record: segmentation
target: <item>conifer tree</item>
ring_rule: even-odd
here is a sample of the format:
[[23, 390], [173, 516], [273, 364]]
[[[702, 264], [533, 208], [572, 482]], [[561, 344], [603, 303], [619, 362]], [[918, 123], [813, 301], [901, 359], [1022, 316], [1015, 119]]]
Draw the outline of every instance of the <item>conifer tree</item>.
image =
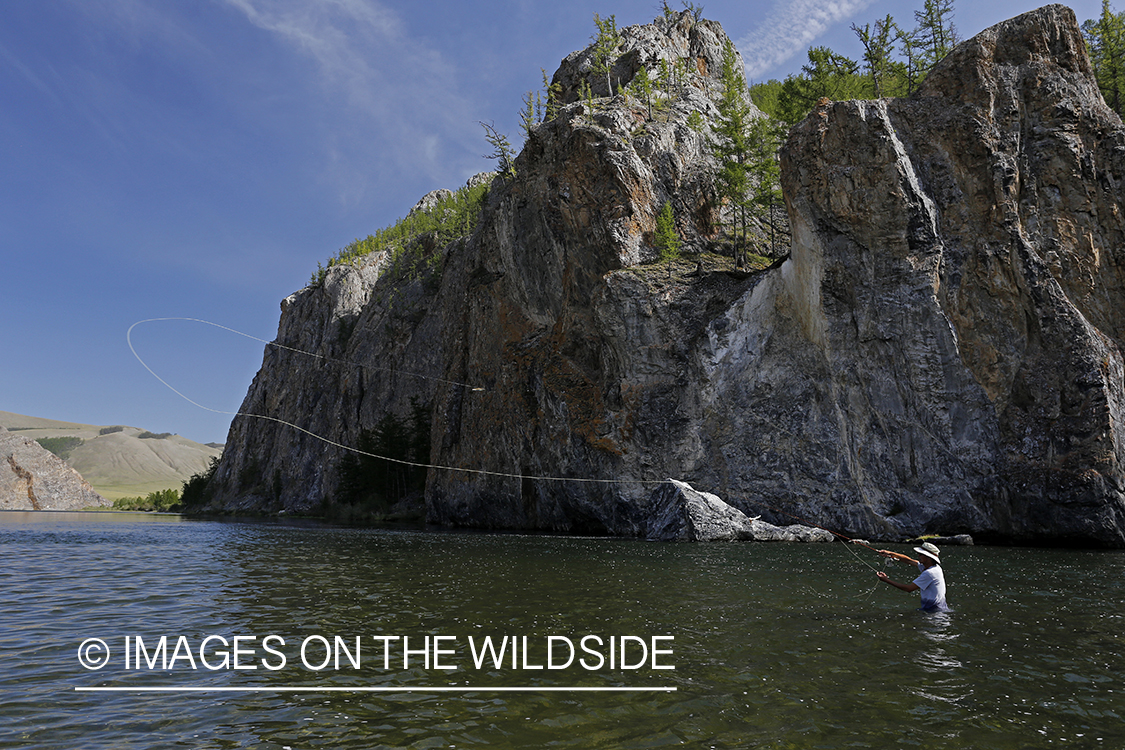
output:
[[533, 126], [541, 120], [542, 114], [542, 104], [540, 96], [538, 92], [529, 91], [524, 96], [524, 107], [520, 113], [520, 123], [525, 135], [525, 140], [531, 138]]
[[607, 96], [613, 96], [613, 88], [611, 80], [611, 73], [616, 57], [617, 48], [621, 42], [621, 37], [617, 29], [615, 15], [610, 15], [607, 19], [603, 19], [595, 12], [594, 21], [598, 30], [596, 34], [591, 37], [594, 41], [593, 59], [595, 72], [606, 76], [607, 88]]
[[686, 87], [695, 73], [697, 73], [696, 64], [694, 58], [688, 57], [680, 58], [680, 83], [681, 89]]
[[897, 28], [890, 14], [883, 19], [875, 22], [873, 30], [870, 24], [865, 24], [862, 28], [853, 23], [851, 28], [859, 38], [864, 48], [864, 59], [868, 69], [874, 98], [880, 98], [885, 95], [884, 82], [891, 70], [891, 56], [894, 46], [892, 34]]
[[1120, 115], [1125, 107], [1125, 14], [1115, 14], [1111, 8], [1108, 0], [1103, 0], [1101, 14], [1097, 20], [1089, 20], [1082, 25], [1096, 79], [1106, 103]]
[[656, 218], [656, 222], [653, 239], [654, 247], [659, 251], [661, 260], [668, 261], [679, 257], [680, 251], [680, 239], [675, 227], [674, 211], [670, 202], [666, 201]]
[[918, 38], [918, 30], [905, 30], [896, 26], [895, 40], [899, 45], [904, 58], [903, 62], [898, 64], [902, 80], [902, 93], [906, 96], [912, 95], [917, 89], [924, 74], [923, 47]]
[[589, 109], [591, 113], [597, 109], [591, 86], [588, 81], [582, 80], [579, 84], [579, 96], [584, 103]]
[[652, 119], [653, 99], [653, 83], [646, 67], [642, 65], [630, 83], [629, 87], [637, 98], [646, 105], [649, 120]]
[[673, 75], [672, 70], [668, 63], [667, 59], [661, 57], [659, 66], [658, 81], [659, 88], [664, 92], [666, 99], [673, 99]]
[[825, 47], [810, 48], [807, 54], [810, 63], [801, 67], [807, 81], [805, 97], [810, 109], [823, 97], [835, 101], [840, 101], [857, 98], [860, 93], [856, 74], [860, 71], [858, 63]]
[[746, 254], [750, 179], [749, 166], [750, 146], [748, 135], [751, 111], [745, 96], [745, 82], [732, 43], [728, 40], [724, 48], [721, 72], [723, 92], [718, 105], [719, 114], [712, 127], [711, 151], [720, 165], [716, 180], [716, 187], [720, 200], [724, 200], [734, 216], [735, 252], [736, 264], [741, 267]]
[[339, 463], [340, 480], [339, 499], [346, 504], [365, 506], [370, 510], [385, 512], [396, 501], [410, 493], [424, 491], [427, 472], [423, 465], [429, 462], [430, 446], [430, 408], [419, 404], [418, 400], [412, 397], [410, 401], [410, 419], [401, 418], [391, 413], [385, 414], [373, 429], [361, 429], [357, 442], [358, 453], [344, 456]]
[[748, 135], [750, 150], [748, 161], [748, 170], [752, 180], [751, 204], [756, 215], [766, 221], [770, 230], [770, 255], [778, 255], [777, 243], [779, 234], [776, 225], [775, 216], [783, 198], [780, 181], [780, 167], [778, 152], [786, 130], [783, 124], [773, 121], [767, 117], [760, 117], [750, 123]]
[[559, 99], [561, 92], [561, 84], [551, 82], [545, 69], [541, 68], [542, 77], [544, 89], [544, 121], [548, 121], [552, 120], [556, 117], [561, 106]]
[[493, 153], [485, 157], [497, 160], [498, 171], [504, 178], [514, 177], [516, 173], [514, 162], [516, 153], [505, 135], [497, 131], [492, 123], [478, 122], [486, 131], [486, 139], [493, 148]]
[[[755, 103], [769, 115], [792, 124], [804, 117], [820, 99], [841, 100], [913, 94], [934, 64], [947, 55], [959, 41], [956, 27], [952, 24], [954, 0], [924, 0], [923, 8], [915, 12], [916, 28], [909, 30], [900, 27], [890, 14], [872, 24], [851, 26], [864, 47], [863, 63], [867, 73], [861, 74], [859, 64], [825, 47], [813, 47], [808, 50], [808, 64], [802, 67], [802, 74], [788, 76], [784, 82], [773, 81], [755, 85], [752, 91]], [[1083, 28], [1089, 39], [1096, 37], [1095, 43], [1100, 43], [1099, 23], [1090, 21]], [[1125, 108], [1125, 72], [1122, 73], [1121, 105]], [[902, 59], [894, 59], [893, 54], [896, 45]], [[1125, 37], [1125, 31], [1118, 31], [1119, 36]], [[1103, 18], [1113, 15], [1103, 11]], [[1109, 21], [1101, 26], [1110, 28]], [[1125, 71], [1125, 63], [1118, 69]]]
[[789, 75], [780, 86], [776, 96], [776, 110], [767, 113], [793, 125], [804, 117], [822, 98], [838, 101], [863, 97], [866, 84], [858, 75], [859, 67], [858, 63], [825, 47], [812, 47], [807, 51], [808, 63], [802, 67], [802, 76]]
[[917, 25], [916, 36], [921, 42], [924, 50], [923, 69], [927, 72], [951, 50], [959, 40], [952, 19], [954, 11], [953, 0], [925, 0], [923, 9], [914, 13]]

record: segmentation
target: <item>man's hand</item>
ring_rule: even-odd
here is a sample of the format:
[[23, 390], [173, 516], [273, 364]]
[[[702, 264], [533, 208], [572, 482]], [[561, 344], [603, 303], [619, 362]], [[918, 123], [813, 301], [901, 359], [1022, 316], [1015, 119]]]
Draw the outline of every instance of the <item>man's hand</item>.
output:
[[916, 591], [921, 587], [914, 583], [902, 583], [894, 581], [883, 571], [877, 571], [876, 574], [879, 579], [880, 580], [901, 590], [908, 593]]

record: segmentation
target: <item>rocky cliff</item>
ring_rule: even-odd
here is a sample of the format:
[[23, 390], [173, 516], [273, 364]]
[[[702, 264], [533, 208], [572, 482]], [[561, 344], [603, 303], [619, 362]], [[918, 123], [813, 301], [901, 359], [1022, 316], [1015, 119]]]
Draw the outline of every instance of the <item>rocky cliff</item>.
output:
[[[627, 29], [613, 74], [622, 85], [663, 58], [690, 72], [667, 107], [651, 116], [634, 98], [602, 97], [593, 108], [575, 93], [584, 81], [601, 94], [588, 51], [568, 56], [554, 77], [568, 105], [534, 130], [516, 162], [517, 177], [494, 181], [476, 233], [444, 247], [428, 275], [405, 277], [379, 255], [355, 267], [335, 267], [321, 285], [298, 292], [283, 304], [278, 346], [270, 348], [242, 410], [267, 419], [235, 419], [213, 490], [213, 503], [226, 508], [309, 508], [337, 491], [341, 448], [313, 438], [310, 432], [349, 447], [385, 413], [404, 414], [411, 398], [432, 405], [430, 463], [469, 470], [430, 469], [424, 496], [429, 521], [449, 525], [640, 534], [652, 520], [655, 487], [669, 476], [680, 478], [745, 512], [784, 525], [800, 517], [854, 536], [891, 540], [924, 533], [971, 533], [980, 540], [1118, 545], [1125, 543], [1121, 253], [1120, 179], [1125, 175], [1125, 129], [1098, 94], [1074, 15], [1063, 6], [1049, 6], [987, 30], [956, 48], [911, 99], [825, 103], [793, 130], [782, 154], [783, 183], [793, 235], [790, 257], [759, 274], [736, 273], [714, 261], [657, 264], [652, 244], [656, 212], [670, 200], [688, 251], [705, 253], [715, 238], [714, 164], [705, 147], [725, 36], [717, 24], [681, 18]], [[693, 112], [702, 114], [703, 131], [687, 125]]]
[[0, 510], [80, 510], [86, 508], [108, 506], [109, 502], [95, 492], [87, 482], [63, 460], [46, 450], [33, 440], [8, 431], [0, 426]]
[[928, 77], [919, 95], [909, 100], [833, 103], [820, 107], [794, 131], [782, 155], [785, 191], [795, 236], [791, 259], [780, 275], [801, 340], [817, 363], [818, 400], [805, 413], [833, 426], [821, 455], [834, 456], [834, 473], [817, 482], [816, 492], [846, 493], [833, 504], [871, 533], [938, 527], [1021, 540], [1068, 540], [1120, 544], [1125, 532], [1122, 396], [1122, 179], [1125, 175], [1125, 131], [1098, 94], [1073, 12], [1056, 4], [991, 28], [957, 47]]
[[[701, 297], [675, 281], [698, 265], [686, 263], [669, 278], [669, 267], [641, 266], [659, 255], [651, 243], [657, 214], [666, 200], [674, 205], [681, 240], [688, 251], [706, 251], [719, 218], [711, 187], [716, 166], [706, 147], [706, 131], [686, 124], [694, 111], [706, 122], [715, 117], [725, 33], [713, 22], [694, 23], [686, 13], [673, 20], [626, 28], [612, 81], [626, 87], [642, 66], [655, 78], [662, 59], [684, 70], [673, 97], [649, 118], [647, 105], [635, 98], [601, 96], [592, 107], [578, 98], [583, 82], [604, 95], [605, 77], [595, 72], [589, 49], [567, 57], [553, 77], [562, 106], [555, 117], [536, 126], [516, 161], [517, 178], [494, 180], [477, 232], [442, 248], [424, 248], [442, 260], [416, 274], [399, 272], [390, 253], [375, 253], [358, 265], [332, 267], [323, 281], [285, 299], [276, 346], [270, 346], [241, 411], [268, 419], [235, 418], [213, 489], [213, 503], [227, 509], [305, 509], [318, 505], [338, 489], [341, 450], [316, 436], [350, 447], [386, 413], [405, 415], [412, 398], [433, 408], [431, 462], [511, 474], [573, 473], [582, 477], [617, 476], [619, 451], [597, 437], [603, 404], [586, 402], [619, 381], [620, 371], [601, 372], [602, 349], [627, 343], [620, 310], [595, 308], [591, 300], [610, 293], [605, 305], [631, 307], [627, 314], [649, 316], [655, 288], [667, 290], [653, 337], [645, 388], [681, 378], [685, 353], [660, 351], [687, 327], [703, 328], [711, 307], [729, 305], [749, 283], [720, 273], [700, 277]], [[516, 502], [523, 507], [521, 480], [432, 471], [426, 501], [434, 522], [506, 527], [571, 528], [634, 533], [641, 518], [624, 505], [629, 523], [605, 525], [603, 506], [614, 508], [615, 489], [587, 483], [562, 491], [577, 506], [590, 506], [588, 527], [574, 515], [575, 508], [535, 511], [539, 518], [513, 517], [505, 499], [511, 491], [492, 488], [493, 479], [515, 487]], [[549, 413], [527, 415], [541, 397]], [[553, 439], [574, 430], [576, 439]]]

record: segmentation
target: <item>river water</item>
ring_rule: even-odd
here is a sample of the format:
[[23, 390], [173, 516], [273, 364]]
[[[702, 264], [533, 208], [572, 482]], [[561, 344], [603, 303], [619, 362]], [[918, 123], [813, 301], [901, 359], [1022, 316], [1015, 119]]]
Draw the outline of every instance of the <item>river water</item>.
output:
[[[951, 615], [916, 612], [917, 598], [877, 583], [874, 571], [885, 563], [869, 551], [840, 544], [672, 544], [610, 539], [351, 529], [273, 523], [196, 521], [169, 515], [0, 512], [0, 748], [661, 748], [818, 748], [885, 747], [954, 748], [1125, 747], [1124, 553], [979, 547], [944, 549]], [[481, 644], [488, 637], [521, 648], [514, 662], [508, 649], [498, 666]], [[891, 576], [910, 581], [909, 568], [896, 563]]]

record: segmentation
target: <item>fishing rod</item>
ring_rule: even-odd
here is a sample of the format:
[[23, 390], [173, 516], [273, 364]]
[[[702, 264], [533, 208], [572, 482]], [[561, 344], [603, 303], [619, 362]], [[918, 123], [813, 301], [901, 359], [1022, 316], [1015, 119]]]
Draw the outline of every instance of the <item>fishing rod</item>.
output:
[[[845, 542], [844, 548], [859, 562], [877, 573], [879, 569], [862, 558], [849, 545], [857, 544], [875, 552], [884, 558], [884, 565], [889, 564], [890, 560], [882, 551], [876, 549], [862, 540], [849, 537], [843, 534], [815, 523], [789, 512], [760, 501], [752, 502], [743, 497], [743, 500], [749, 504], [786, 516], [802, 524], [820, 529], [839, 538]], [[878, 581], [874, 586], [864, 594], [858, 594], [854, 597], [866, 599], [871, 596], [878, 587]], [[818, 596], [824, 597], [829, 596], [812, 588], [804, 587], [809, 591]], [[891, 553], [897, 557], [898, 553]]]
[[[856, 544], [865, 547], [884, 558], [884, 565], [888, 564], [890, 557], [905, 561], [913, 561], [905, 555], [885, 550], [879, 550], [862, 540], [850, 537], [838, 532], [815, 523], [789, 512], [760, 501], [750, 501], [743, 497], [744, 502], [759, 507], [765, 508], [771, 511], [791, 518], [802, 524], [823, 530], [841, 539], [849, 545]], [[858, 561], [877, 572], [880, 570], [858, 556], [850, 546], [845, 546], [848, 550]]]
[[767, 509], [775, 513], [787, 516], [802, 524], [820, 529], [829, 533], [849, 543], [859, 545], [867, 548], [881, 555], [883, 551], [876, 549], [863, 540], [849, 537], [843, 534], [823, 526], [781, 509], [760, 501], [751, 501], [743, 497], [742, 500], [748, 504]]

